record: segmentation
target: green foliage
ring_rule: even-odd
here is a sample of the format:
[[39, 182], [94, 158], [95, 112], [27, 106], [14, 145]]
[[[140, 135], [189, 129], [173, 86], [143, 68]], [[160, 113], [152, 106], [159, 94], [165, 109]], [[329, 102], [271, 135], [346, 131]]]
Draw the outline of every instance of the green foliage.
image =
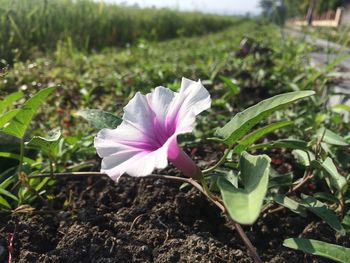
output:
[[280, 194], [276, 194], [274, 197], [274, 201], [283, 206], [289, 209], [293, 212], [298, 214], [304, 217], [306, 217], [306, 210], [301, 204], [294, 200], [284, 195]]
[[4, 99], [0, 101], [0, 113], [4, 113], [4, 111], [8, 108], [12, 108], [12, 104], [16, 101], [23, 97], [24, 96], [23, 92], [19, 91], [20, 92], [15, 92], [10, 94], [4, 98]]
[[297, 162], [305, 167], [310, 166], [310, 162], [314, 160], [315, 158], [313, 154], [311, 152], [298, 149], [294, 149], [292, 152], [293, 155]]
[[219, 177], [217, 184], [220, 190], [226, 208], [232, 219], [241, 224], [253, 224], [259, 216], [268, 185], [269, 172], [270, 166], [270, 159], [267, 155], [253, 156], [245, 152], [243, 152], [240, 158], [240, 178], [242, 181], [243, 188], [239, 188], [233, 185], [222, 177]]
[[315, 166], [322, 169], [330, 176], [330, 180], [333, 187], [340, 192], [345, 192], [346, 190], [347, 185], [347, 181], [345, 177], [339, 174], [335, 165], [333, 161], [330, 157], [327, 157], [322, 163], [318, 161], [313, 161], [313, 163], [317, 165]]
[[310, 196], [306, 195], [303, 194], [301, 204], [308, 209], [308, 210], [321, 218], [327, 223], [335, 230], [341, 233], [341, 234], [345, 234], [345, 231], [338, 218], [336, 214], [323, 203], [316, 199]]
[[291, 139], [283, 139], [275, 141], [274, 141], [267, 143], [258, 144], [251, 147], [249, 148], [253, 150], [259, 149], [266, 148], [266, 149], [279, 148], [298, 149], [303, 150], [308, 150], [307, 146], [307, 142], [301, 140]]
[[53, 158], [57, 157], [59, 150], [59, 141], [61, 137], [61, 132], [60, 127], [48, 132], [48, 137], [35, 136], [28, 142], [26, 144], [27, 147], [41, 151], [50, 157]]
[[27, 59], [34, 51], [54, 51], [56, 47], [65, 43], [71, 47], [82, 51], [101, 50], [107, 47], [122, 46], [142, 40], [162, 40], [182, 36], [197, 35], [221, 30], [237, 22], [239, 18], [227, 17], [196, 13], [184, 13], [167, 9], [157, 10], [151, 8], [145, 9], [115, 5], [101, 1], [83, 0], [52, 0], [48, 1], [36, 0], [0, 0], [0, 25], [2, 29], [0, 35], [0, 54], [11, 63], [15, 58]]
[[17, 115], [17, 113], [21, 110], [17, 109], [13, 109], [13, 110], [8, 111], [4, 113], [0, 116], [0, 129], [4, 127], [13, 117]]
[[300, 250], [307, 253], [320, 256], [334, 260], [338, 262], [347, 263], [350, 259], [350, 248], [343, 247], [338, 245], [331, 244], [326, 242], [311, 239], [297, 238], [285, 239], [283, 245], [289, 248]]
[[278, 95], [272, 98], [264, 100], [253, 106], [235, 115], [224, 127], [220, 128], [216, 131], [216, 135], [222, 138], [223, 142], [228, 145], [231, 146], [238, 140], [248, 132], [251, 128], [274, 112], [291, 103], [297, 100], [314, 95], [314, 91], [297, 91], [299, 92], [294, 92]]
[[220, 76], [220, 78], [229, 89], [230, 90], [229, 94], [234, 95], [232, 96], [239, 94], [240, 90], [240, 88], [235, 82], [235, 81], [229, 78], [224, 76]]
[[110, 128], [113, 129], [117, 127], [122, 121], [122, 119], [116, 116], [111, 113], [100, 110], [94, 109], [88, 109], [84, 110], [77, 111], [77, 115], [82, 117], [83, 118], [88, 121], [91, 126], [96, 129]]
[[282, 122], [273, 123], [263, 127], [247, 135], [241, 140], [240, 140], [238, 144], [233, 150], [236, 153], [241, 153], [258, 140], [267, 134], [275, 131], [279, 129], [293, 124], [293, 121], [280, 121]]
[[[21, 158], [21, 156], [17, 154], [13, 153], [5, 152], [0, 152], [0, 157], [8, 158], [13, 159], [20, 160]], [[35, 161], [29, 158], [24, 156], [23, 159], [23, 161], [29, 164], [33, 164]]]
[[322, 128], [318, 130], [316, 134], [319, 140], [323, 140], [322, 141], [332, 145], [345, 146], [349, 145], [349, 144], [344, 138], [328, 129], [322, 129]]
[[28, 127], [32, 119], [37, 112], [38, 108], [42, 104], [49, 94], [53, 92], [55, 88], [54, 87], [50, 87], [40, 91], [22, 105], [18, 112], [11, 118], [9, 124], [4, 127], [2, 131], [7, 134], [14, 136], [21, 139], [23, 138]]

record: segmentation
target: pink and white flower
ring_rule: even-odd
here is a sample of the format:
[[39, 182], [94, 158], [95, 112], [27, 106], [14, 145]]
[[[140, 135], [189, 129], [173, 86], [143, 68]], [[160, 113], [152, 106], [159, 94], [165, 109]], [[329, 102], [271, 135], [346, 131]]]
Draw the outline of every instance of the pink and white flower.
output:
[[203, 86], [200, 81], [196, 82], [183, 77], [180, 90], [178, 93], [164, 87], [156, 87], [154, 91], [145, 95], [138, 92], [129, 102], [124, 108], [123, 122], [115, 129], [102, 129], [95, 138], [94, 145], [99, 155], [102, 159], [101, 172], [108, 174], [112, 179], [116, 181], [125, 173], [137, 177], [150, 175], [155, 168], [161, 169], [166, 167], [169, 160], [187, 176], [195, 178], [199, 176], [201, 172], [195, 164], [181, 148], [177, 145], [177, 135], [192, 132], [195, 125], [195, 116], [210, 107], [211, 101], [209, 93]]

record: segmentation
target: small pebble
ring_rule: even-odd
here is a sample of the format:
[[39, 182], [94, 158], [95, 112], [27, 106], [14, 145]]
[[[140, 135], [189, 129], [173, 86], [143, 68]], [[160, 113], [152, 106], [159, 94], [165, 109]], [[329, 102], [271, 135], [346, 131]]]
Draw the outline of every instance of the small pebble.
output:
[[144, 245], [145, 246], [142, 246], [140, 247], [140, 251], [145, 252], [149, 250], [149, 247]]

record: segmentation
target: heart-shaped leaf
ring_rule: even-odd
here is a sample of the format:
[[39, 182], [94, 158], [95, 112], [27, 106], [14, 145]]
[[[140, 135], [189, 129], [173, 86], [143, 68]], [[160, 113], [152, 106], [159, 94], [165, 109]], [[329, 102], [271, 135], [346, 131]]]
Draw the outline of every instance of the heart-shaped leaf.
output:
[[246, 152], [243, 152], [240, 158], [241, 177], [244, 188], [237, 188], [222, 177], [219, 178], [217, 183], [221, 193], [224, 204], [228, 212], [232, 219], [241, 224], [253, 224], [259, 216], [265, 195], [267, 190], [270, 166], [270, 158], [266, 155], [261, 155], [255, 156], [251, 155]]

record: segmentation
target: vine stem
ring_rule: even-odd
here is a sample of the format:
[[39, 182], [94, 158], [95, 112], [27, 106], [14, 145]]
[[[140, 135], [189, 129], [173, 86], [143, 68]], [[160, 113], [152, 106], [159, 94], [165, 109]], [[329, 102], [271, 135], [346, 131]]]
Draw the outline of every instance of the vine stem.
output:
[[[201, 184], [195, 180], [191, 178], [187, 178], [174, 176], [164, 175], [152, 174], [145, 177], [146, 178], [164, 179], [172, 181], [181, 182], [190, 184], [198, 190], [208, 198], [212, 202], [224, 213], [225, 213], [232, 222], [240, 237], [248, 249], [249, 253], [256, 263], [263, 263], [259, 256], [255, 248], [244, 231], [240, 224], [234, 221], [229, 215], [224, 205], [212, 195], [207, 193], [207, 191], [203, 188]], [[68, 173], [55, 173], [51, 174], [49, 173], [34, 175], [28, 177], [29, 179], [33, 178], [54, 177], [85, 176], [106, 176], [108, 175], [103, 173], [97, 172], [72, 172]]]
[[226, 161], [226, 158], [232, 149], [233, 147], [233, 145], [229, 147], [217, 163], [211, 167], [202, 171], [203, 174], [205, 174], [209, 173], [213, 171]]
[[296, 191], [306, 184], [307, 183], [314, 177], [312, 169], [308, 169], [305, 174], [305, 175], [301, 181], [296, 185], [290, 189], [287, 193], [288, 194], [289, 194]]
[[24, 142], [23, 138], [21, 138], [20, 143], [20, 153], [18, 173], [18, 178], [20, 182], [21, 180], [21, 176], [23, 163], [24, 157]]

